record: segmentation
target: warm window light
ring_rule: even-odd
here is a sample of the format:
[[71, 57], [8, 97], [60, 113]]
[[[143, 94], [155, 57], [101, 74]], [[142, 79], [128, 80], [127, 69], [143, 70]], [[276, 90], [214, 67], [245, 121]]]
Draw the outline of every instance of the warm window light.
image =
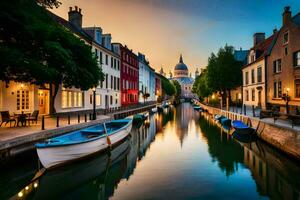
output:
[[213, 93], [212, 98], [213, 99], [215, 99], [215, 95]]
[[290, 88], [286, 88], [286, 91], [289, 92], [290, 90]]
[[21, 88], [25, 87], [24, 86], [24, 84], [21, 84]]
[[242, 95], [241, 97], [241, 93], [238, 94], [238, 99], [241, 99]]

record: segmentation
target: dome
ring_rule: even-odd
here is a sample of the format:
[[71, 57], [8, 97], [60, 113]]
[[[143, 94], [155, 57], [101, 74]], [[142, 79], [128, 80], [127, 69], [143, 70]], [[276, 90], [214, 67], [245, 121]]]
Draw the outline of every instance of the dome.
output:
[[180, 54], [180, 59], [178, 64], [175, 66], [174, 70], [188, 70], [188, 68], [183, 62], [182, 54], [181, 56]]

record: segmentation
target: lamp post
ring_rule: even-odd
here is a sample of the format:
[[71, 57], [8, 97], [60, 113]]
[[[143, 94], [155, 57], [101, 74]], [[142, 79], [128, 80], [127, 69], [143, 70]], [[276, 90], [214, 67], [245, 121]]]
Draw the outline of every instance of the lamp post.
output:
[[288, 92], [289, 94], [290, 88], [286, 88], [286, 94], [285, 98], [286, 104], [286, 113], [289, 114], [289, 109], [288, 104], [290, 100], [289, 96]]
[[93, 120], [96, 120], [96, 89], [94, 86], [93, 91]]

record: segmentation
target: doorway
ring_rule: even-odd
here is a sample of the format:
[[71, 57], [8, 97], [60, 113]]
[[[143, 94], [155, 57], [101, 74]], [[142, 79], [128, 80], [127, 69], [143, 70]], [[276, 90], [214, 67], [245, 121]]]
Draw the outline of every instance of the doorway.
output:
[[48, 95], [48, 91], [46, 90], [40, 90], [42, 89], [38, 90], [38, 105], [39, 113], [42, 114], [49, 114], [49, 106]]
[[261, 90], [259, 90], [258, 93], [258, 107], [261, 108]]

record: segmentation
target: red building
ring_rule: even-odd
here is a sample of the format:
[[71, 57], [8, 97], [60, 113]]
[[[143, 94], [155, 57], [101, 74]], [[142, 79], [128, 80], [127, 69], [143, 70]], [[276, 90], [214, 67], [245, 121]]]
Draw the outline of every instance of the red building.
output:
[[112, 48], [118, 48], [119, 50], [120, 55], [121, 59], [121, 69], [120, 73], [121, 87], [121, 106], [131, 105], [134, 104], [138, 104], [138, 90], [139, 72], [138, 61], [137, 56], [131, 51], [133, 50], [128, 49], [126, 45], [124, 46], [118, 43], [114, 43]]

